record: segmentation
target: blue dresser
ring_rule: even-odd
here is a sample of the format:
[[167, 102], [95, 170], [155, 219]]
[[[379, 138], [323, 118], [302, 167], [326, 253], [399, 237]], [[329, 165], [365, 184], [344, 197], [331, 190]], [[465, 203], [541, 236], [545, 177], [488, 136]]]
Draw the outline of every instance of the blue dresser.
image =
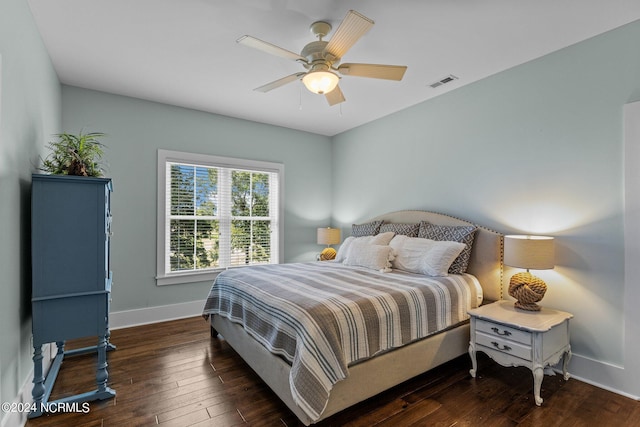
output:
[[[108, 321], [112, 276], [110, 268], [110, 246], [111, 224], [110, 199], [112, 184], [110, 179], [102, 178], [34, 174], [32, 178], [32, 304], [34, 360], [33, 395], [35, 406], [29, 417], [41, 416], [50, 405], [106, 399], [115, 396], [115, 391], [107, 387], [108, 377], [106, 351], [114, 348], [109, 342], [109, 325]], [[98, 389], [51, 402], [49, 396], [64, 357], [97, 351], [96, 381]], [[57, 346], [57, 354], [46, 377], [43, 373], [42, 362], [42, 345], [55, 342]], [[95, 346], [65, 352], [64, 344], [66, 340], [93, 336], [98, 339]]]

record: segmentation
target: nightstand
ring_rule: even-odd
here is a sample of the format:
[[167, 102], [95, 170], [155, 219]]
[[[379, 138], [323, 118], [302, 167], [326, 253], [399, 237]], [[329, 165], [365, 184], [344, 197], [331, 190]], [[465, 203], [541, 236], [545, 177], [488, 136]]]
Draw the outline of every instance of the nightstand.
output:
[[540, 406], [543, 400], [540, 395], [545, 366], [555, 365], [563, 359], [563, 372], [565, 380], [569, 379], [567, 368], [571, 355], [569, 336], [569, 321], [573, 316], [572, 314], [543, 307], [540, 311], [527, 311], [515, 309], [512, 301], [499, 301], [468, 311], [471, 318], [471, 337], [469, 351], [472, 363], [471, 376], [475, 378], [477, 369], [476, 351], [482, 351], [502, 366], [525, 366], [532, 370], [534, 381], [534, 394], [536, 405]]

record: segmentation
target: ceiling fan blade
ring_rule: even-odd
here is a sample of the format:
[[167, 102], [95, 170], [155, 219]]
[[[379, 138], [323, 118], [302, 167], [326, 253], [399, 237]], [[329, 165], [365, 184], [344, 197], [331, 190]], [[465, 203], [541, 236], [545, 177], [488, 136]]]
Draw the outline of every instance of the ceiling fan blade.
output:
[[377, 64], [349, 63], [345, 63], [340, 65], [337, 69], [341, 74], [348, 76], [366, 77], [371, 78], [383, 79], [401, 81], [408, 66], [387, 65]]
[[324, 50], [325, 52], [330, 54], [337, 59], [342, 57], [374, 24], [375, 22], [353, 10], [350, 10], [345, 17], [331, 38]]
[[257, 49], [270, 54], [282, 57], [288, 59], [302, 61], [306, 63], [307, 61], [306, 59], [298, 54], [275, 45], [256, 38], [248, 35], [245, 35], [236, 40], [237, 43], [253, 48]]
[[331, 92], [325, 94], [325, 96], [330, 106], [332, 106], [343, 102], [346, 101], [346, 100], [338, 84]]
[[272, 90], [299, 79], [307, 73], [304, 72], [299, 72], [279, 79], [259, 87], [253, 90], [265, 93]]

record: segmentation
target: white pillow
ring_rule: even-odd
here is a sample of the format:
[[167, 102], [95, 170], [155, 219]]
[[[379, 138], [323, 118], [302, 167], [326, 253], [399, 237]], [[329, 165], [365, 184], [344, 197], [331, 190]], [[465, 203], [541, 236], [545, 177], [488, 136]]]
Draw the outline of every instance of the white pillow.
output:
[[339, 248], [336, 255], [335, 260], [341, 263], [348, 256], [348, 252], [350, 247], [353, 242], [362, 242], [377, 245], [388, 245], [394, 236], [395, 233], [391, 232], [385, 232], [377, 235], [371, 236], [354, 237], [352, 236], [347, 237]]
[[344, 261], [345, 258], [349, 248], [351, 244], [356, 238], [352, 236], [348, 236], [342, 243], [338, 249], [335, 259], [335, 261], [340, 262]]
[[359, 266], [376, 270], [383, 272], [391, 272], [391, 262], [394, 258], [394, 253], [392, 248], [387, 245], [377, 245], [368, 243], [364, 241], [355, 241], [351, 243], [347, 256], [344, 261], [344, 265]]
[[466, 246], [464, 243], [448, 241], [436, 241], [428, 239], [410, 237], [402, 235], [396, 235], [388, 245], [394, 249], [395, 257], [392, 264], [393, 268], [419, 274], [424, 274], [430, 276], [447, 276], [449, 267]]

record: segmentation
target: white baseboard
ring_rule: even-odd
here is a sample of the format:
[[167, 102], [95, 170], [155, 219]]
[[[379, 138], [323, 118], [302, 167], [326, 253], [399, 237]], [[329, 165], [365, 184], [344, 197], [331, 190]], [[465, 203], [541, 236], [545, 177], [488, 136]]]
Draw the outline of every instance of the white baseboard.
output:
[[[33, 367], [29, 373], [16, 397], [9, 403], [14, 403], [18, 405], [30, 404], [33, 403], [32, 391], [33, 383]], [[24, 412], [8, 412], [0, 421], [0, 427], [22, 427], [26, 424], [28, 413]], [[56, 355], [57, 347], [53, 344], [45, 344], [42, 349], [43, 359], [42, 358], [43, 370], [45, 377], [48, 372], [52, 362]]]
[[175, 304], [138, 309], [121, 311], [111, 312], [109, 316], [110, 329], [114, 330], [117, 329], [148, 324], [197, 316], [202, 314], [203, 308], [206, 300], [195, 301]]
[[592, 359], [586, 356], [578, 355], [574, 353], [569, 364], [569, 370], [571, 377], [589, 384], [635, 400], [640, 400], [640, 396], [636, 392], [638, 386], [634, 380], [634, 376], [629, 373], [624, 367]]

